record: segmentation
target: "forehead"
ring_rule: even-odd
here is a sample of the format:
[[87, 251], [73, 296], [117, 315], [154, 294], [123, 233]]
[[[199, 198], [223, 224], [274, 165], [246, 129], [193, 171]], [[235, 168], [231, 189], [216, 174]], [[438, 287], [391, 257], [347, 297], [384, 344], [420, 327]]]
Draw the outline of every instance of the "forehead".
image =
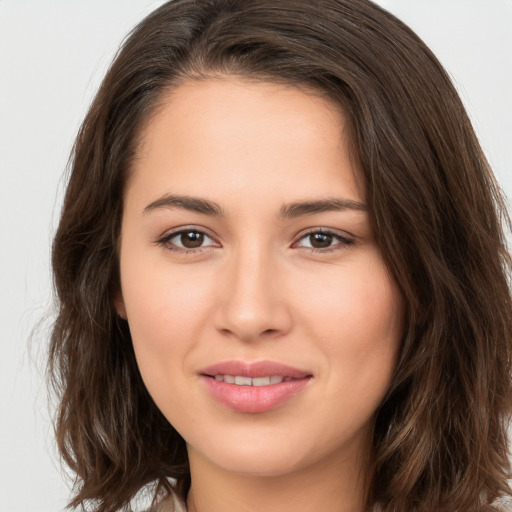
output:
[[168, 193], [233, 197], [239, 194], [268, 196], [275, 192], [281, 195], [280, 200], [294, 200], [296, 195], [307, 194], [326, 195], [338, 188], [347, 199], [359, 200], [363, 199], [350, 156], [345, 120], [340, 108], [329, 100], [309, 91], [272, 83], [258, 83], [232, 78], [226, 78], [187, 82], [175, 88], [163, 97], [154, 115], [149, 119], [141, 133], [138, 153], [127, 190], [135, 188], [146, 195]]

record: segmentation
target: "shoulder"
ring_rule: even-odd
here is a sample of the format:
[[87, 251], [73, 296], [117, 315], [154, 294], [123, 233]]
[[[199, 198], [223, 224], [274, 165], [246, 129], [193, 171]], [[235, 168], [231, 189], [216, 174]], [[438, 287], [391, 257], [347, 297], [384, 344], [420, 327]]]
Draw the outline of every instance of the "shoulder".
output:
[[181, 501], [178, 497], [173, 495], [163, 499], [156, 505], [150, 509], [144, 512], [187, 512], [186, 504]]

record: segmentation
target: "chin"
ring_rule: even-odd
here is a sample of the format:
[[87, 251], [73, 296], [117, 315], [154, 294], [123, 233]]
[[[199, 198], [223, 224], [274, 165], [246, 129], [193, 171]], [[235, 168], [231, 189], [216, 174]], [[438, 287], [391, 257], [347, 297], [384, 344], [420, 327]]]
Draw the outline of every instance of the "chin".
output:
[[227, 472], [235, 473], [244, 476], [257, 476], [266, 477], [277, 476], [292, 472], [300, 468], [305, 461], [305, 454], [301, 454], [296, 448], [292, 450], [290, 444], [286, 444], [271, 442], [265, 443], [260, 440], [253, 443], [247, 438], [245, 442], [232, 438], [229, 443], [216, 443], [212, 446], [205, 446], [198, 450], [189, 446], [189, 456], [208, 459], [210, 463]]
[[227, 457], [224, 457], [217, 461], [211, 461], [220, 467], [225, 471], [248, 477], [275, 477], [292, 473], [300, 468], [300, 464], [280, 457], [268, 457], [264, 456], [256, 457], [255, 456], [249, 457], [244, 454], [238, 454], [234, 453]]

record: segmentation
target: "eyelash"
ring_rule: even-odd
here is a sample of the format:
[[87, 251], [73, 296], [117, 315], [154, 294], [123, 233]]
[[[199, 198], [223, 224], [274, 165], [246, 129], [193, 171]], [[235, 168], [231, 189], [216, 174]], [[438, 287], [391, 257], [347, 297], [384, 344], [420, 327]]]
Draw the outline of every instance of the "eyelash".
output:
[[[323, 228], [315, 228], [317, 229], [312, 229], [301, 235], [298, 241], [293, 244], [292, 247], [302, 240], [310, 236], [317, 234], [331, 236], [338, 242], [333, 246], [335, 247], [339, 245], [342, 247], [336, 248], [329, 247], [320, 249], [311, 247], [302, 247], [313, 253], [318, 253], [322, 254], [329, 253], [345, 248], [354, 244], [354, 240], [346, 236], [343, 236], [330, 230]], [[205, 232], [196, 228], [191, 227], [189, 228], [183, 228], [177, 231], [171, 232], [155, 242], [169, 251], [184, 254], [193, 254], [202, 253], [210, 247], [201, 247], [192, 249], [182, 248], [170, 243], [171, 240], [176, 237], [186, 233], [195, 233], [213, 239]]]

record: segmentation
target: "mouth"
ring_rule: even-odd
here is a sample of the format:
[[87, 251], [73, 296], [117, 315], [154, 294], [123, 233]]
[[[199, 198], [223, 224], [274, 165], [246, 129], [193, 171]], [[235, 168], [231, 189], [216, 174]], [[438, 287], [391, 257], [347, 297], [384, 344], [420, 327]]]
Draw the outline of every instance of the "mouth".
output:
[[251, 413], [261, 413], [270, 411], [283, 405], [301, 393], [313, 379], [313, 373], [279, 363], [270, 361], [262, 361], [251, 363], [247, 363], [240, 361], [227, 361], [204, 369], [200, 374], [201, 379], [204, 383], [211, 397], [230, 409], [238, 412]]
[[[264, 360], [252, 362], [247, 362], [235, 360], [218, 363], [203, 369], [199, 374], [215, 378], [228, 378], [227, 382], [242, 385], [252, 385], [245, 381], [240, 380], [243, 378], [260, 379], [258, 378], [273, 379], [282, 378], [283, 380], [296, 379], [302, 379], [306, 377], [313, 377], [312, 372], [294, 367], [274, 361]], [[230, 381], [233, 377], [236, 381]]]
[[251, 377], [244, 376], [220, 375], [207, 375], [205, 376], [213, 378], [217, 381], [240, 386], [266, 386], [270, 385], [279, 384], [282, 382], [288, 382], [294, 380], [298, 380], [291, 377], [277, 376]]

